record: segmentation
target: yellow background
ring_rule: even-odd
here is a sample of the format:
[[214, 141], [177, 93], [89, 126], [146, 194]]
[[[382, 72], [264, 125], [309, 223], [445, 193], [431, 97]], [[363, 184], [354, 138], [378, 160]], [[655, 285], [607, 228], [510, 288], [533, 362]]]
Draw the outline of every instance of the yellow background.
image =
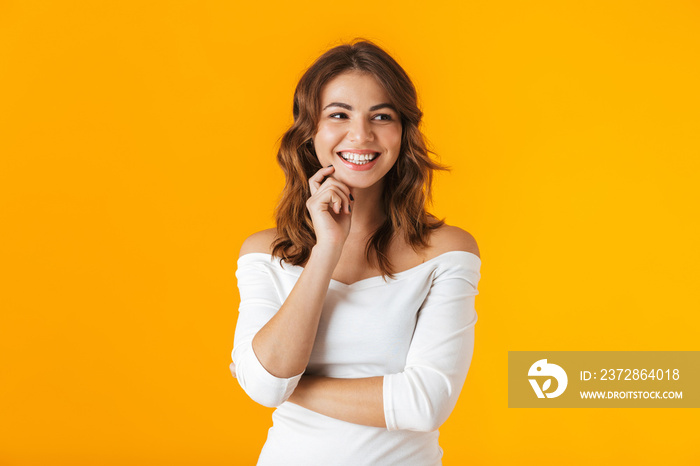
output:
[[393, 54], [415, 81], [425, 115], [424, 130], [441, 160], [455, 169], [437, 177], [434, 212], [475, 235], [483, 260], [474, 361], [458, 406], [441, 431], [445, 465], [568, 464], [698, 464], [697, 409], [507, 409], [507, 350], [698, 350], [700, 258], [698, 216], [700, 172], [700, 5], [693, 1], [620, 1], [342, 2], [130, 1], [114, 2], [0, 1], [0, 421], [0, 465], [252, 465], [265, 439], [271, 411], [249, 400], [228, 372], [239, 297], [234, 274], [239, 246], [249, 233], [273, 226], [272, 213], [284, 179], [274, 159], [279, 138], [291, 122], [292, 92], [304, 69], [326, 48], [359, 35], [375, 41]]

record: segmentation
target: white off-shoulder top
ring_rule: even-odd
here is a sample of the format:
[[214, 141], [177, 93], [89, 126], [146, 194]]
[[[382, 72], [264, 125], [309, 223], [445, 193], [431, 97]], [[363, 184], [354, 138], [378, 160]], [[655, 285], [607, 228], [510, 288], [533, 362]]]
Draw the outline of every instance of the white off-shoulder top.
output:
[[449, 251], [396, 275], [394, 280], [377, 276], [349, 284], [331, 280], [324, 304], [315, 342], [305, 373], [340, 378], [383, 376], [383, 401], [387, 428], [358, 425], [331, 418], [286, 401], [303, 374], [288, 378], [277, 378], [266, 371], [253, 352], [252, 340], [256, 333], [281, 307], [304, 269], [287, 263], [266, 253], [250, 253], [239, 257], [236, 275], [241, 298], [232, 354], [237, 380], [250, 398], [263, 405], [277, 408], [272, 415], [273, 421], [257, 465], [441, 465], [442, 450], [438, 442], [438, 429], [454, 409], [469, 368], [474, 349], [475, 304], [482, 260], [474, 254], [464, 251]]

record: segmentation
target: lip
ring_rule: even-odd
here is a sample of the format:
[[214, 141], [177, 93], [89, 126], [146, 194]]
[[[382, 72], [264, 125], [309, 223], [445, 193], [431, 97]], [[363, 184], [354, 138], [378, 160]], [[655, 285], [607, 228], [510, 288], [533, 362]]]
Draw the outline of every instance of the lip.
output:
[[366, 150], [348, 149], [342, 149], [336, 152], [348, 152], [360, 154], [367, 154], [380, 153], [380, 151], [376, 150]]
[[342, 162], [345, 166], [354, 171], [366, 171], [371, 169], [375, 165], [377, 160], [383, 155], [380, 152], [373, 160], [368, 163], [361, 165], [357, 165], [345, 160], [344, 158], [339, 155], [339, 152], [369, 153], [375, 153], [378, 151], [363, 151], [365, 152], [357, 151], [338, 151], [336, 155]]

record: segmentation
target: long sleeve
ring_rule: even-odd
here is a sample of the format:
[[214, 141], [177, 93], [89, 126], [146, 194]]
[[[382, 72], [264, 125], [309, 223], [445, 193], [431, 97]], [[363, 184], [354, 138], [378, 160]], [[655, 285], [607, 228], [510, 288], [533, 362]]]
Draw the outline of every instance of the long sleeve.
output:
[[470, 367], [474, 346], [474, 328], [477, 318], [475, 307], [475, 297], [478, 293], [477, 286], [480, 274], [472, 259], [467, 262], [460, 262], [467, 259], [463, 257], [443, 268], [434, 278], [430, 289], [419, 311], [416, 326], [407, 356], [405, 368], [402, 372], [384, 376], [383, 387], [384, 414], [388, 430], [408, 430], [428, 432], [438, 429], [446, 420], [455, 406]]
[[302, 374], [287, 378], [275, 377], [264, 368], [253, 351], [252, 340], [257, 333], [281, 307], [282, 303], [275, 285], [274, 277], [269, 271], [269, 265], [264, 262], [271, 260], [269, 255], [253, 253], [239, 257], [236, 274], [240, 296], [239, 316], [236, 326], [232, 359], [235, 366], [235, 375], [240, 385], [250, 398], [265, 407], [277, 407], [287, 400], [297, 386]]

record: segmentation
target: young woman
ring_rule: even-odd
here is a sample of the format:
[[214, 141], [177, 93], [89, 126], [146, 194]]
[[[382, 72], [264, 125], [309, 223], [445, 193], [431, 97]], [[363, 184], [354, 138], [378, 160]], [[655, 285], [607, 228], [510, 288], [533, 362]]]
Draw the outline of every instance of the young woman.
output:
[[254, 233], [242, 244], [236, 274], [241, 297], [230, 370], [248, 395], [263, 406], [276, 407], [266, 442], [258, 460], [258, 465], [441, 465], [442, 451], [438, 443], [438, 429], [454, 408], [471, 363], [477, 317], [474, 305], [481, 262], [476, 242], [470, 234], [427, 213], [425, 204], [431, 201], [432, 170], [447, 169], [430, 159], [419, 125], [422, 116], [412, 81], [394, 59], [373, 43], [362, 40], [335, 47], [323, 54], [305, 73], [294, 91], [293, 124], [283, 137], [277, 157], [287, 179], [276, 213], [276, 228]]

